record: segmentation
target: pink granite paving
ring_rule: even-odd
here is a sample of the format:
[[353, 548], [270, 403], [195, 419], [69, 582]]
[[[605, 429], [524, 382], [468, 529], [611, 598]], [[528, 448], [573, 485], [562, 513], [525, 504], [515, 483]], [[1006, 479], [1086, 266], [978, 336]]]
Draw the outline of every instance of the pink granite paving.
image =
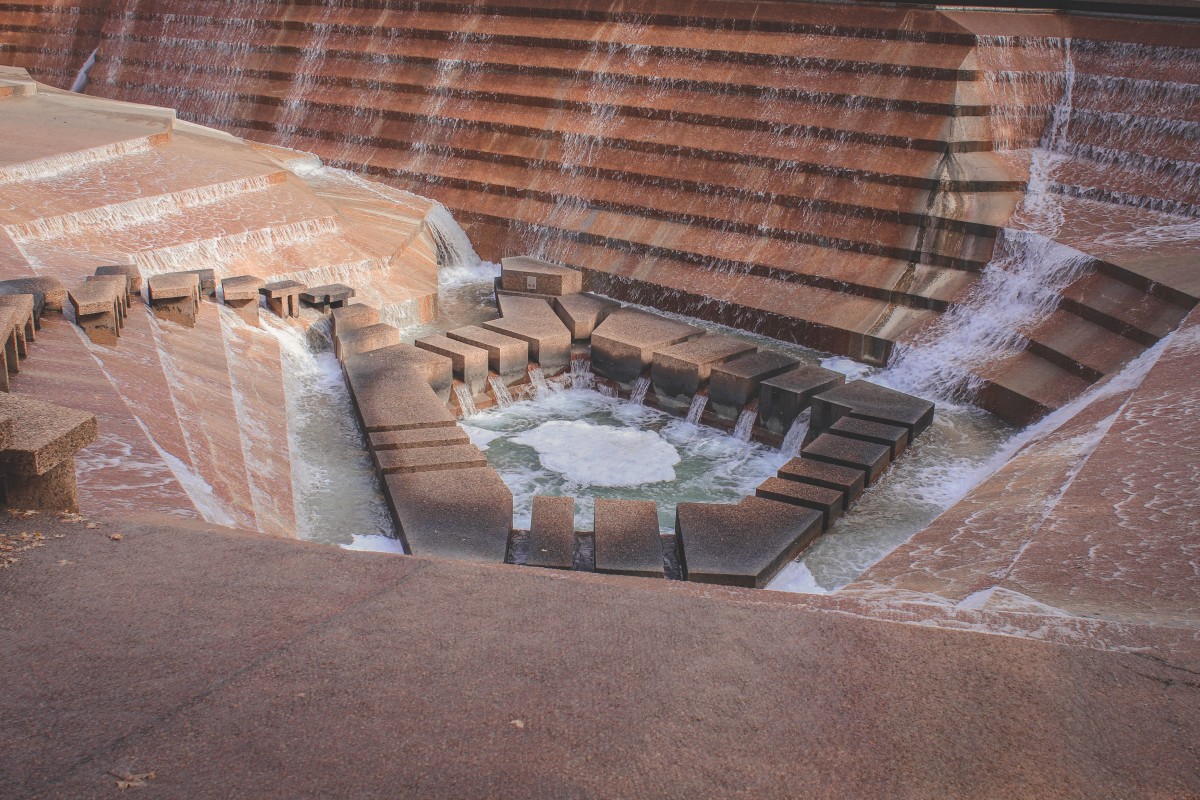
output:
[[1200, 662], [1194, 642], [1168, 660], [1145, 654], [881, 620], [829, 599], [365, 553], [133, 517], [89, 529], [44, 518], [3, 518], [0, 532], [37, 528], [50, 542], [0, 574], [4, 600], [0, 717], [7, 720], [0, 775], [11, 797], [103, 797], [119, 793], [113, 774], [155, 773], [138, 796], [204, 798], [254, 797], [809, 798], [914, 797], [1059, 798], [1200, 797], [1200, 698], [1194, 678]]

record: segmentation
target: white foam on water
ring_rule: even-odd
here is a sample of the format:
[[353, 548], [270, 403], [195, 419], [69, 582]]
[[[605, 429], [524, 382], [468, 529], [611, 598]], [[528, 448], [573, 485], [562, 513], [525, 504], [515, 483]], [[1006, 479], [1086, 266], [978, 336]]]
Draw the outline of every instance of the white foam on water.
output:
[[819, 585], [806, 564], [801, 561], [795, 561], [788, 564], [770, 583], [768, 588], [773, 590], [821, 595], [828, 594], [828, 590]]
[[502, 436], [502, 432], [490, 430], [460, 423], [460, 426], [468, 436], [472, 444], [481, 450], [486, 451], [492, 441]]
[[536, 450], [543, 466], [582, 486], [627, 487], [674, 480], [676, 476], [674, 466], [680, 462], [680, 456], [674, 447], [655, 432], [601, 426], [578, 420], [567, 421], [553, 420], [512, 438], [513, 442], [529, 446]]
[[405, 553], [400, 540], [386, 536], [374, 534], [352, 534], [352, 542], [339, 544], [343, 549], [357, 551], [379, 552], [401, 554]]

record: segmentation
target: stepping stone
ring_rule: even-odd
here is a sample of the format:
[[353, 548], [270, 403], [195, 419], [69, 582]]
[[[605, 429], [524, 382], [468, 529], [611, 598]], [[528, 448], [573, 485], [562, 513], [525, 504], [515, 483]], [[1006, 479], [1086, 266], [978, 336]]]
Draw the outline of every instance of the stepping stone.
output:
[[114, 287], [118, 302], [119, 325], [123, 326], [130, 307], [129, 279], [122, 275], [98, 276], [94, 275], [85, 277], [85, 282], [92, 282], [110, 284]]
[[35, 305], [40, 303], [42, 310], [63, 311], [68, 301], [67, 290], [62, 281], [54, 277], [42, 276], [11, 279], [0, 281], [0, 295], [29, 293], [35, 296]]
[[570, 332], [574, 341], [589, 339], [595, 328], [614, 311], [621, 308], [621, 304], [615, 301], [589, 294], [576, 293], [553, 298], [552, 306], [557, 315]]
[[712, 366], [709, 382], [709, 408], [719, 415], [735, 420], [744, 407], [758, 396], [761, 382], [795, 369], [799, 362], [794, 358], [771, 351], [760, 351]]
[[527, 566], [561, 569], [572, 569], [574, 565], [575, 540], [574, 519], [575, 498], [569, 497], [534, 496], [533, 501], [531, 525], [529, 532]]
[[889, 447], [893, 461], [903, 453], [909, 444], [909, 430], [904, 427], [868, 421], [852, 417], [843, 417], [828, 428], [828, 432], [836, 435], [884, 445]]
[[347, 357], [342, 363], [348, 386], [360, 421], [367, 432], [406, 430], [427, 427], [454, 427], [457, 418], [446, 408], [453, 379], [449, 360], [405, 344], [399, 344]]
[[78, 511], [74, 454], [96, 440], [97, 434], [97, 417], [88, 413], [10, 394], [0, 394], [0, 417], [12, 419], [12, 429], [0, 454], [0, 474], [3, 478], [5, 503], [11, 508], [68, 511]]
[[19, 372], [19, 355], [16, 329], [18, 325], [13, 310], [0, 308], [0, 336], [3, 340], [0, 344], [0, 391], [7, 392], [11, 391], [9, 373], [15, 374]]
[[197, 277], [200, 297], [214, 297], [216, 290], [216, 282], [214, 269], [209, 268], [183, 271], [184, 274], [193, 274]]
[[821, 512], [823, 530], [827, 530], [845, 509], [845, 494], [838, 490], [774, 477], [766, 480], [755, 491], [756, 496], [777, 501], [810, 508]]
[[652, 364], [654, 353], [685, 341], [703, 336], [705, 332], [697, 327], [636, 309], [622, 308], [612, 312], [593, 332], [591, 343], [591, 361], [593, 369], [597, 374], [623, 384], [631, 384]]
[[118, 312], [119, 301], [114, 286], [110, 283], [86, 282], [71, 290], [67, 295], [75, 312], [76, 322], [93, 343], [111, 347], [116, 346], [120, 332]]
[[385, 347], [400, 344], [400, 332], [396, 327], [385, 323], [378, 323], [371, 325], [363, 326], [339, 333], [334, 337], [335, 355], [339, 360], [343, 360], [347, 357], [376, 350]]
[[407, 430], [378, 432], [367, 434], [371, 451], [394, 450], [470, 443], [470, 438], [461, 428], [456, 425], [447, 427], [430, 427]]
[[33, 294], [24, 294], [0, 295], [0, 307], [12, 312], [13, 326], [18, 335], [19, 352], [22, 358], [28, 356], [28, 342], [35, 340], [36, 324], [35, 299]]
[[864, 483], [869, 487], [890, 464], [890, 450], [887, 446], [839, 436], [829, 433], [820, 435], [802, 449], [800, 457], [806, 460], [812, 460], [861, 470], [866, 473]]
[[499, 564], [504, 562], [513, 519], [513, 502], [511, 492], [495, 470], [489, 467], [459, 470], [389, 474], [384, 476], [383, 487], [400, 536], [410, 554], [481, 561]]
[[143, 279], [137, 265], [126, 264], [124, 265], [108, 265], [98, 267], [95, 271], [95, 275], [124, 275], [128, 277], [129, 281], [130, 291], [135, 294], [140, 294], [143, 284]]
[[299, 316], [300, 305], [299, 307], [300, 293], [306, 289], [304, 284], [290, 280], [285, 280], [267, 284], [259, 290], [260, 295], [264, 296], [267, 300], [268, 307], [278, 316], [284, 318], [294, 318]]
[[486, 390], [489, 371], [489, 350], [441, 335], [434, 335], [419, 339], [414, 342], [416, 347], [447, 358], [451, 360], [454, 378], [464, 382], [473, 396]]
[[339, 283], [307, 288], [300, 293], [300, 300], [306, 304], [316, 307], [325, 312], [331, 309], [343, 307], [356, 293], [354, 288]]
[[463, 469], [486, 467], [488, 463], [483, 453], [472, 443], [445, 446], [379, 450], [374, 453], [376, 467], [381, 475], [400, 473], [409, 473]]
[[660, 534], [656, 504], [652, 501], [640, 501], [597, 498], [595, 502], [594, 530], [595, 544], [595, 571], [602, 573], [662, 578], [664, 574], [663, 546]]
[[358, 328], [379, 323], [381, 319], [379, 310], [371, 306], [363, 304], [352, 304], [330, 310], [332, 332], [335, 337], [340, 334]]
[[840, 373], [817, 366], [804, 366], [761, 381], [759, 401], [759, 419], [762, 426], [777, 434], [786, 435], [797, 417], [807, 408], [814, 396], [844, 383], [844, 376]]
[[546, 372], [554, 372], [566, 367], [570, 361], [572, 335], [548, 303], [538, 299], [514, 296], [506, 298], [503, 304], [504, 316], [500, 319], [482, 323], [482, 328], [525, 341], [528, 346], [528, 360], [537, 363]]
[[716, 334], [709, 334], [653, 352], [652, 360], [652, 383], [657, 393], [665, 398], [678, 399], [688, 402], [708, 382], [711, 371], [715, 365], [754, 353], [757, 348], [737, 338]]
[[519, 256], [502, 259], [501, 287], [507, 290], [557, 296], [582, 292], [582, 272], [530, 256]]
[[195, 272], [180, 272], [151, 276], [148, 280], [148, 297], [154, 316], [190, 328], [194, 327], [198, 306], [199, 278]]
[[866, 474], [864, 470], [825, 462], [799, 458], [793, 458], [778, 471], [778, 477], [789, 480], [840, 491], [843, 495], [844, 508], [847, 508], [864, 493]]
[[908, 428], [911, 442], [932, 423], [934, 408], [933, 403], [911, 395], [861, 380], [857, 380], [824, 392], [813, 398], [810, 428], [810, 436], [822, 433], [841, 417], [849, 416], [869, 421]]
[[224, 304], [235, 310], [246, 323], [255, 327], [259, 327], [259, 290], [264, 286], [264, 280], [255, 276], [246, 275], [226, 278], [221, 281]]
[[516, 381], [525, 375], [529, 361], [529, 346], [526, 341], [477, 326], [467, 326], [445, 333], [448, 338], [471, 345], [484, 350], [488, 353], [489, 370], [497, 373], [507, 382]]
[[737, 504], [680, 503], [676, 511], [676, 533], [685, 579], [689, 581], [756, 588], [764, 587], [788, 563], [795, 559], [822, 531], [822, 513], [816, 510], [757, 497], [747, 497]]

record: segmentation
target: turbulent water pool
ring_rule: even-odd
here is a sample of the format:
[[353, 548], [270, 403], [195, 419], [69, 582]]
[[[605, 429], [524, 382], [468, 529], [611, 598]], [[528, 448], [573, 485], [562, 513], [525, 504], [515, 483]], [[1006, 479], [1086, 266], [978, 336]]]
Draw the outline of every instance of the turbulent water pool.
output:
[[[459, 422], [514, 493], [515, 527], [528, 527], [534, 495], [575, 496], [577, 529], [591, 530], [594, 498], [648, 499], [657, 502], [662, 531], [673, 531], [677, 502], [735, 503], [778, 470], [788, 458], [777, 450], [589, 389], [552, 382], [550, 387], [507, 406], [488, 409]], [[846, 584], [931, 521], [976, 483], [1014, 429], [976, 408], [939, 401], [933, 425], [831, 529], [774, 580], [770, 588], [814, 592], [829, 591]], [[299, 469], [298, 521], [304, 538], [363, 549], [400, 550], [359, 431], [354, 427], [349, 398], [331, 353], [312, 351], [315, 339], [277, 327], [289, 369], [288, 398], [294, 469]], [[406, 341], [495, 317], [493, 281], [499, 267], [486, 264], [476, 268], [447, 270], [442, 277], [439, 318], [431, 324], [405, 324], [401, 314], [390, 314]], [[848, 374], [884, 383], [906, 383], [897, 375], [793, 345], [690, 319], [691, 323]]]
[[[516, 527], [527, 527], [534, 494], [575, 496], [577, 529], [591, 530], [594, 498], [652, 499], [658, 503], [660, 527], [672, 531], [677, 502], [738, 502], [788, 460], [778, 449], [736, 439], [726, 433], [590, 390], [553, 387], [535, 397], [481, 412], [460, 423], [514, 493]], [[847, 583], [927, 524], [971, 487], [1014, 429], [975, 407], [939, 402], [934, 424], [835, 525], [774, 581], [771, 588], [798, 591], [829, 591]], [[492, 279], [500, 273], [494, 264], [457, 270], [444, 275], [437, 322], [404, 328], [404, 341], [493, 318], [496, 313]], [[853, 361], [687, 317], [688, 322], [786, 354], [798, 360], [888, 384], [893, 376]]]

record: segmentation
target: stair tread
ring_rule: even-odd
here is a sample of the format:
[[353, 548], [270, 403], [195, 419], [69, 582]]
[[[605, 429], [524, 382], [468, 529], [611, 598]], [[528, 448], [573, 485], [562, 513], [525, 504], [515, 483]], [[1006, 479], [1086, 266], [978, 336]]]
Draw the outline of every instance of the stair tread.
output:
[[1087, 390], [1091, 383], [1050, 362], [1027, 351], [1021, 351], [994, 362], [977, 371], [979, 377], [1032, 401], [1047, 409], [1057, 409]]
[[1057, 309], [1044, 320], [1024, 333], [1028, 338], [1086, 368], [1106, 376], [1118, 370], [1145, 350], [1143, 346], [1114, 332], [1071, 313]]
[[1145, 333], [1157, 339], [1165, 337], [1186, 317], [1188, 310], [1146, 293], [1128, 284], [1095, 271], [1078, 279], [1061, 291], [1063, 299], [1092, 310], [1121, 324]]

